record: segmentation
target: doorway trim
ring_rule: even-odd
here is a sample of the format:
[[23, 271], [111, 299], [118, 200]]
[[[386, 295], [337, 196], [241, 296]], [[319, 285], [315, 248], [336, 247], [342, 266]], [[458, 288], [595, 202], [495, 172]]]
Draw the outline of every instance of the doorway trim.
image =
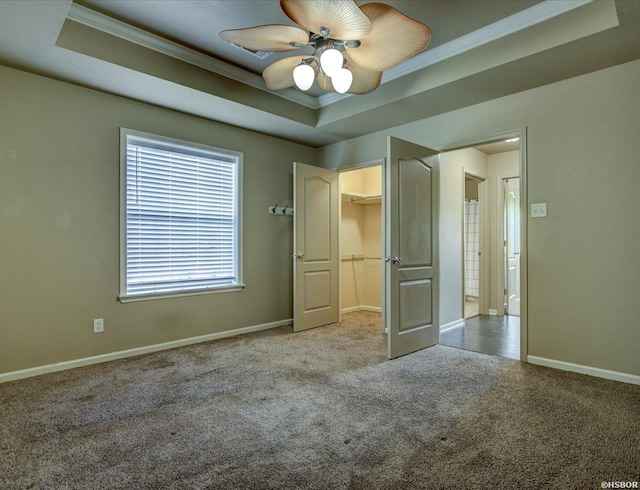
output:
[[528, 204], [527, 155], [527, 126], [492, 134], [491, 136], [468, 140], [438, 148], [439, 152], [444, 152], [468, 148], [500, 140], [516, 137], [520, 137], [519, 156], [520, 198], [520, 260], [520, 288], [521, 296], [520, 337], [520, 362], [527, 362], [528, 348], [528, 243], [527, 239], [528, 233]]

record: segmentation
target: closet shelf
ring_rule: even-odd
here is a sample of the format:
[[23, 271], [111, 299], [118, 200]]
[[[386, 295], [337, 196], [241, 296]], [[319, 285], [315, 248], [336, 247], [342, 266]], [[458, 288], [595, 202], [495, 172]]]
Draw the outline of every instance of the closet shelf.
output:
[[342, 192], [342, 202], [350, 202], [356, 204], [368, 205], [371, 204], [377, 204], [381, 203], [381, 194], [366, 194], [351, 192]]

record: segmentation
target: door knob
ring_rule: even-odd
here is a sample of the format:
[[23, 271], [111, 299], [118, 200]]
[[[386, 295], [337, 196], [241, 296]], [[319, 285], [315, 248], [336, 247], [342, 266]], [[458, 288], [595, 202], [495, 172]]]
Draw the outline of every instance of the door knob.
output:
[[402, 262], [402, 261], [401, 257], [395, 256], [391, 259], [392, 263], [397, 264]]

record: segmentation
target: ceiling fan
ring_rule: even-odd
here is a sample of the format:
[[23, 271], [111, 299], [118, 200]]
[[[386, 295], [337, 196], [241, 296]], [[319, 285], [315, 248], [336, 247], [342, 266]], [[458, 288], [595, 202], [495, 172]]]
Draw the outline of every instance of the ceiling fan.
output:
[[427, 26], [406, 16], [390, 6], [380, 3], [369, 3], [360, 7], [352, 0], [280, 0], [280, 5], [285, 14], [304, 29], [287, 25], [266, 25], [248, 28], [222, 31], [219, 35], [224, 40], [254, 51], [280, 52], [298, 50], [309, 52], [308, 45], [314, 49], [311, 54], [297, 54], [277, 61], [268, 66], [262, 74], [268, 89], [279, 90], [295, 86], [305, 91], [311, 88], [315, 80], [322, 89], [329, 92], [365, 94], [374, 90], [381, 84], [382, 72], [398, 65], [427, 47], [431, 39], [431, 31]]

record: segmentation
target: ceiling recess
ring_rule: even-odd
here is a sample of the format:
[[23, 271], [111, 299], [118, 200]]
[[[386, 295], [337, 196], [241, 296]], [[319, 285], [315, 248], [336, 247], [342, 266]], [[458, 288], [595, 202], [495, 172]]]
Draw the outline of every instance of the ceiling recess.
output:
[[258, 58], [262, 60], [266, 59], [267, 58], [272, 55], [273, 55], [273, 52], [265, 51], [257, 51], [249, 49], [234, 43], [228, 43], [232, 46], [240, 50]]

